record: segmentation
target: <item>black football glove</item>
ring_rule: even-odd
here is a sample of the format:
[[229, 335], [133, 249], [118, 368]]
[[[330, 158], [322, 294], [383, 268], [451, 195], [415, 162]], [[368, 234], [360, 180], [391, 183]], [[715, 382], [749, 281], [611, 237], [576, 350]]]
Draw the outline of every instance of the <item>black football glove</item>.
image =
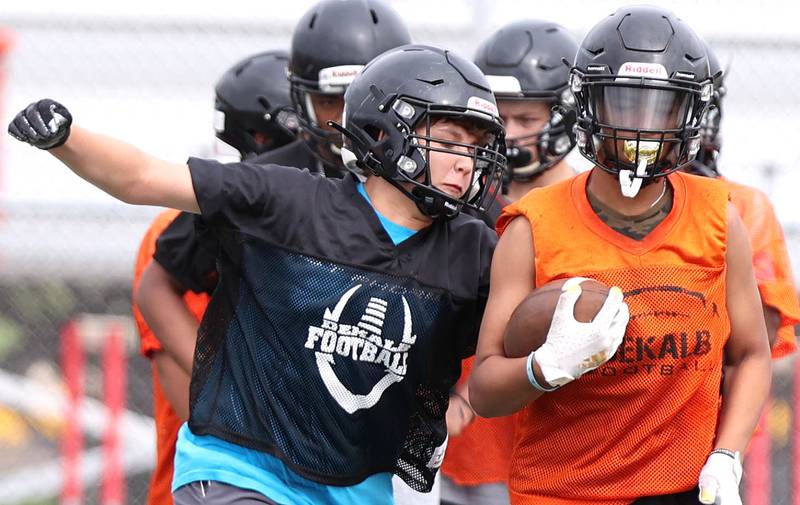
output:
[[63, 145], [69, 136], [72, 117], [68, 110], [61, 104], [51, 99], [43, 99], [31, 104], [18, 114], [9, 125], [8, 130], [9, 134], [18, 140], [27, 143], [38, 148], [46, 150]]

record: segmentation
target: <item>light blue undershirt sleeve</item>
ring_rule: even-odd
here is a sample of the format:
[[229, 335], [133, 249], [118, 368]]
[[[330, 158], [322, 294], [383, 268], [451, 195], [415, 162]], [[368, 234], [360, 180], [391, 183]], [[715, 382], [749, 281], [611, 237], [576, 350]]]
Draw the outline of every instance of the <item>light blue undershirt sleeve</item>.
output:
[[[373, 209], [387, 233], [393, 241], [394, 245], [398, 245], [418, 232], [416, 231], [397, 224], [391, 221], [378, 212], [373, 205]], [[366, 191], [363, 183], [359, 182], [357, 186], [358, 191], [372, 206], [372, 203]]]

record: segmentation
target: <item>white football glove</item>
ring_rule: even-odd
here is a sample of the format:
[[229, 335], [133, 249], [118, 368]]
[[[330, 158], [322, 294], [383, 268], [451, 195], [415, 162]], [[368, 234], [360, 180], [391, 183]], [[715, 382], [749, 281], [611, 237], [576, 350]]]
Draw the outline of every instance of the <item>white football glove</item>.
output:
[[732, 455], [722, 452], [711, 452], [699, 476], [699, 501], [704, 504], [729, 505], [742, 505], [739, 490], [739, 485], [742, 475], [742, 467], [738, 452]]
[[576, 277], [568, 280], [562, 287], [562, 293], [559, 297], [545, 343], [535, 351], [533, 357], [538, 364], [545, 380], [552, 386], [561, 386], [602, 365], [612, 357], [623, 340], [629, 318], [629, 310], [619, 287], [612, 287], [604, 304], [593, 320], [587, 323], [577, 321], [574, 316], [574, 306], [581, 294], [580, 282], [587, 279]]

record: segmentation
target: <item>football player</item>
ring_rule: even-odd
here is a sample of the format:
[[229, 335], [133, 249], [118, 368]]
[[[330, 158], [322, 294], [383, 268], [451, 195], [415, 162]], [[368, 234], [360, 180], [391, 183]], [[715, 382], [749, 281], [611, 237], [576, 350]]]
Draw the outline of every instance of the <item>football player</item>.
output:
[[[627, 5], [599, 22], [582, 41], [574, 62], [570, 86], [577, 100], [576, 141], [580, 151], [595, 167], [571, 179], [533, 191], [504, 210], [497, 227], [501, 235], [492, 266], [491, 290], [469, 388], [471, 404], [480, 415], [499, 416], [519, 411], [509, 483], [512, 503], [697, 504], [740, 505], [741, 458], [769, 392], [771, 365], [765, 326], [753, 273], [747, 234], [722, 182], [680, 172], [699, 150], [701, 121], [713, 94], [713, 82], [703, 42], [686, 23], [661, 7]], [[535, 288], [565, 277], [569, 279], [560, 298], [545, 343], [526, 358], [509, 358], [504, 354], [503, 334], [511, 312]], [[572, 309], [580, 293], [580, 278], [590, 278], [611, 286], [605, 306], [590, 323], [576, 322]]]
[[[175, 504], [250, 502], [317, 504], [393, 503], [391, 475], [396, 474], [417, 491], [429, 491], [441, 461], [446, 440], [445, 411], [463, 359], [473, 352], [488, 289], [489, 266], [496, 239], [494, 232], [478, 220], [460, 213], [465, 207], [480, 210], [495, 190], [504, 165], [504, 132], [488, 82], [476, 65], [452, 52], [426, 46], [405, 46], [386, 52], [366, 66], [346, 90], [344, 122], [335, 127], [345, 135], [348, 157], [366, 180], [349, 173], [344, 179], [320, 178], [298, 168], [220, 163], [191, 157], [186, 165], [159, 160], [128, 144], [75, 126], [66, 107], [46, 98], [32, 104], [17, 115], [8, 129], [15, 138], [50, 152], [87, 181], [128, 203], [167, 206], [200, 215], [219, 243], [217, 258], [219, 280], [199, 329], [194, 356], [172, 355], [183, 369], [192, 370], [188, 420], [178, 434], [173, 491]], [[185, 326], [197, 325], [180, 300], [174, 306], [165, 300], [171, 311], [185, 313]], [[161, 343], [172, 354], [173, 344], [166, 336]]]

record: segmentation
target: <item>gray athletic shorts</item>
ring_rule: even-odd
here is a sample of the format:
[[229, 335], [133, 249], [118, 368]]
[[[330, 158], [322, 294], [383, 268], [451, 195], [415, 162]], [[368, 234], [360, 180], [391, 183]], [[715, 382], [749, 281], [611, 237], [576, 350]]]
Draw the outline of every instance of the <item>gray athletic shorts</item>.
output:
[[462, 486], [457, 484], [447, 477], [442, 475], [441, 492], [441, 503], [449, 505], [507, 505], [511, 502], [506, 484], [497, 483], [472, 486]]
[[173, 492], [174, 505], [279, 505], [258, 492], [236, 487], [216, 481], [196, 481], [181, 487]]

